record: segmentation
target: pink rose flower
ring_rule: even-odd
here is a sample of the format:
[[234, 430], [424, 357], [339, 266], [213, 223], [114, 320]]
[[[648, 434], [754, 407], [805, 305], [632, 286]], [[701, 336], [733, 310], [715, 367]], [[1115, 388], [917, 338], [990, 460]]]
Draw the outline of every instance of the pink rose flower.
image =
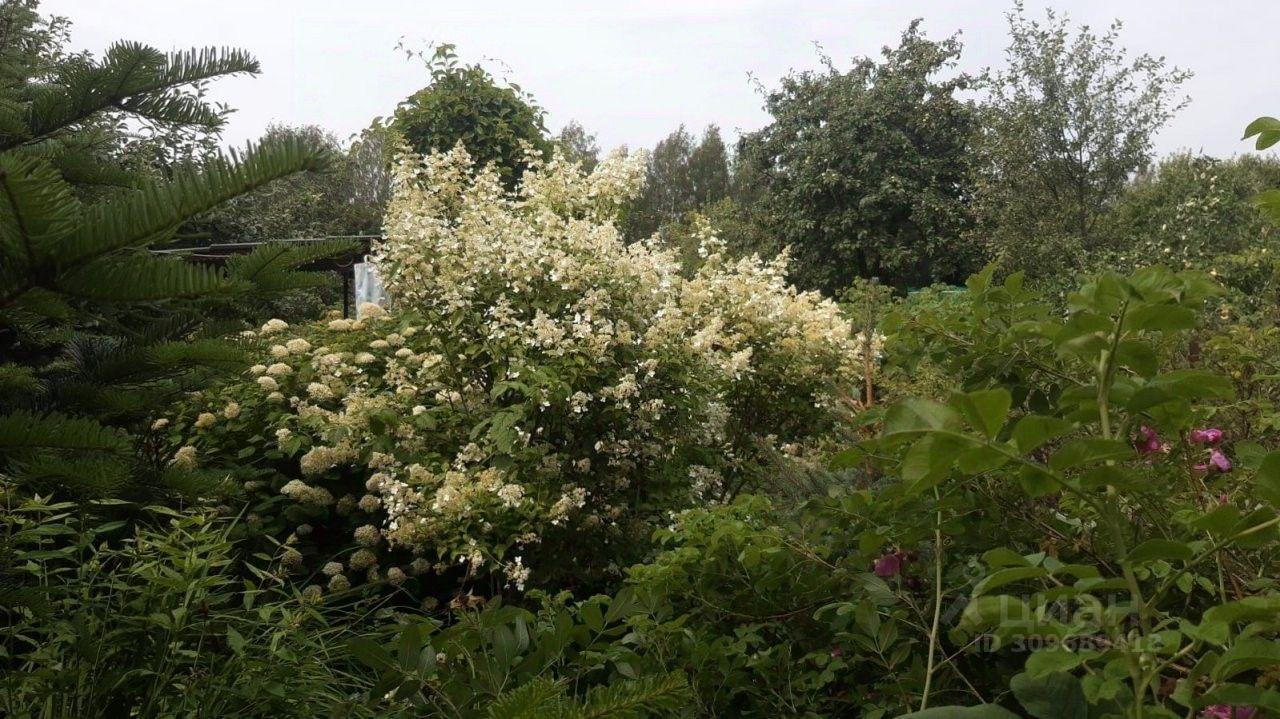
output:
[[1222, 440], [1224, 435], [1221, 429], [1217, 428], [1200, 429], [1192, 430], [1189, 435], [1189, 441], [1194, 444], [1217, 444]]
[[1150, 427], [1144, 425], [1140, 427], [1139, 436], [1134, 443], [1135, 448], [1139, 453], [1148, 454], [1167, 450], [1167, 445], [1162, 444], [1156, 431]]
[[876, 575], [883, 578], [888, 578], [896, 575], [901, 571], [902, 563], [902, 559], [900, 555], [896, 553], [883, 555], [874, 562], [873, 570]]
[[1213, 449], [1210, 454], [1209, 463], [1209, 468], [1219, 473], [1226, 473], [1231, 471], [1233, 467], [1231, 460], [1223, 453], [1217, 449]]
[[1203, 719], [1252, 719], [1256, 713], [1255, 707], [1224, 705], [1220, 704], [1209, 706], [1202, 710], [1199, 716]]

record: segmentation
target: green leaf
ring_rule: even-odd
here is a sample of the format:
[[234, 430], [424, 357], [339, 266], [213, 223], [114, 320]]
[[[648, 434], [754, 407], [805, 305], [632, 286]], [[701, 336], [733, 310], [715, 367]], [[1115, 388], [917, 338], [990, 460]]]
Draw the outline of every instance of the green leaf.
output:
[[1126, 442], [1097, 438], [1084, 438], [1073, 440], [1065, 445], [1050, 458], [1049, 465], [1056, 470], [1062, 470], [1111, 459], [1125, 459], [1133, 456], [1133, 449]]
[[1088, 715], [1088, 707], [1083, 690], [1077, 678], [1064, 672], [1058, 672], [1036, 677], [1024, 672], [1013, 677], [1010, 681], [1010, 688], [1028, 714], [1039, 719], [1086, 719]]
[[227, 626], [227, 637], [228, 645], [234, 653], [241, 654], [246, 642], [242, 634], [232, 627]]
[[1159, 361], [1155, 350], [1148, 343], [1136, 340], [1124, 340], [1117, 345], [1116, 360], [1120, 365], [1131, 369], [1140, 376], [1149, 377], [1155, 374], [1159, 368]]
[[1032, 562], [1022, 555], [1009, 548], [1003, 547], [993, 549], [989, 550], [982, 555], [982, 561], [990, 567], [994, 568], [1011, 567], [1025, 567], [1032, 566]]
[[976, 475], [994, 470], [1008, 463], [1010, 459], [1006, 454], [989, 445], [981, 445], [964, 450], [957, 459], [957, 466], [963, 472], [970, 475]]
[[1280, 508], [1280, 452], [1273, 452], [1268, 454], [1262, 459], [1254, 478], [1254, 482], [1259, 496], [1276, 508]]
[[1217, 681], [1224, 681], [1246, 671], [1280, 666], [1280, 642], [1258, 637], [1247, 637], [1241, 639], [1234, 645], [1225, 651], [1210, 675]]
[[901, 434], [908, 435], [919, 434], [935, 430], [958, 430], [961, 424], [960, 417], [952, 408], [932, 401], [919, 399], [908, 399], [894, 405], [886, 412], [882, 436], [888, 438]]
[[901, 464], [901, 472], [903, 480], [913, 485], [916, 490], [930, 487], [946, 476], [956, 458], [969, 443], [963, 439], [947, 435], [929, 434], [916, 441], [908, 450]]
[[1133, 330], [1160, 331], [1164, 332], [1191, 329], [1197, 326], [1199, 314], [1191, 308], [1177, 305], [1163, 304], [1153, 304], [1139, 307], [1130, 311], [1126, 316], [1126, 325]]
[[1087, 656], [1082, 653], [1078, 653], [1062, 647], [1053, 647], [1035, 652], [1028, 659], [1025, 666], [1028, 675], [1037, 678], [1058, 672], [1070, 671], [1080, 665]]
[[347, 648], [351, 655], [366, 665], [376, 670], [381, 670], [395, 666], [394, 658], [387, 650], [370, 637], [355, 637], [348, 641]]
[[828, 467], [833, 470], [840, 470], [853, 468], [865, 461], [868, 455], [866, 451], [860, 447], [855, 446], [847, 448], [836, 453], [828, 460]]
[[1205, 514], [1199, 516], [1188, 522], [1188, 526], [1210, 533], [1217, 534], [1227, 532], [1237, 525], [1241, 516], [1239, 511], [1234, 505], [1223, 505]]
[[1218, 605], [1207, 610], [1203, 616], [1203, 621], [1223, 622], [1230, 623], [1242, 621], [1268, 620], [1280, 616], [1280, 596], [1251, 596], [1243, 599]]
[[1170, 371], [1157, 376], [1149, 382], [1149, 386], [1163, 389], [1174, 396], [1187, 399], [1210, 398], [1231, 399], [1234, 395], [1234, 387], [1229, 379], [1217, 374], [1199, 370], [1184, 369]]
[[1227, 683], [1216, 688], [1203, 696], [1198, 703], [1202, 706], [1213, 704], [1223, 704], [1239, 706], [1252, 706], [1268, 710], [1273, 713], [1280, 713], [1280, 692], [1251, 685], [1235, 683]]
[[1247, 126], [1242, 139], [1247, 139], [1256, 136], [1255, 149], [1260, 150], [1266, 150], [1280, 141], [1280, 120], [1267, 116], [1263, 116], [1256, 119]]
[[960, 628], [970, 631], [978, 631], [1008, 622], [1022, 622], [1030, 618], [1031, 614], [1025, 602], [1009, 595], [988, 596], [978, 596], [966, 605], [961, 616]]
[[1026, 454], [1048, 442], [1063, 436], [1071, 431], [1074, 425], [1070, 422], [1056, 417], [1037, 415], [1028, 415], [1019, 420], [1012, 431], [1012, 439], [1020, 454]]
[[1019, 485], [1028, 496], [1035, 497], [1045, 496], [1062, 489], [1058, 479], [1050, 472], [1038, 466], [1025, 465], [1019, 469], [1017, 478]]
[[1006, 389], [998, 388], [953, 395], [952, 402], [961, 412], [972, 427], [990, 439], [994, 438], [1003, 426], [1012, 402], [1012, 397]]
[[972, 596], [979, 597], [988, 594], [994, 590], [1012, 583], [1030, 579], [1046, 577], [1050, 574], [1045, 568], [1037, 566], [1020, 566], [1001, 569], [989, 574], [977, 583], [972, 591]]
[[1131, 550], [1127, 558], [1128, 562], [1136, 564], [1158, 560], [1171, 560], [1188, 561], [1194, 557], [1194, 551], [1185, 543], [1171, 540], [1159, 539], [1150, 539], [1143, 542]]
[[1266, 215], [1274, 222], [1280, 222], [1280, 189], [1271, 189], [1259, 193], [1253, 197], [1253, 203]]

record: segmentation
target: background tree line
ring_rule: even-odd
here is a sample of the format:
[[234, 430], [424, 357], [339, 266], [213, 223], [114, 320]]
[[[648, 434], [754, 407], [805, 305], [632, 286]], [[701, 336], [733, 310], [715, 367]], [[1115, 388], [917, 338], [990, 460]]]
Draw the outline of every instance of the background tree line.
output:
[[[789, 247], [793, 280], [801, 287], [837, 295], [858, 280], [874, 278], [901, 291], [939, 283], [955, 285], [990, 261], [1039, 281], [1146, 257], [1182, 266], [1249, 263], [1238, 254], [1273, 240], [1250, 198], [1273, 184], [1277, 173], [1268, 160], [1238, 160], [1183, 155], [1157, 160], [1153, 138], [1189, 100], [1180, 89], [1191, 73], [1150, 55], [1131, 55], [1121, 45], [1119, 22], [1098, 32], [1051, 11], [1035, 18], [1018, 2], [1007, 15], [1009, 31], [1005, 65], [973, 73], [960, 70], [963, 48], [959, 35], [931, 38], [919, 19], [908, 25], [895, 47], [843, 64], [823, 54], [820, 69], [789, 74], [760, 91], [770, 122], [728, 141], [715, 124], [698, 132], [681, 125], [649, 151], [646, 190], [627, 211], [624, 228], [632, 241], [657, 234], [695, 265], [698, 219], [705, 216], [734, 253], [771, 256]], [[429, 83], [347, 143], [318, 127], [271, 127], [267, 137], [298, 136], [325, 146], [336, 160], [328, 173], [293, 177], [233, 201], [183, 227], [194, 238], [236, 239], [376, 233], [388, 189], [388, 163], [400, 147], [422, 153], [463, 144], [483, 163], [495, 163], [508, 185], [520, 177], [529, 151], [545, 155], [555, 148], [590, 170], [602, 152], [590, 130], [571, 120], [555, 136], [547, 131], [546, 112], [527, 90], [459, 57], [451, 44], [407, 54], [424, 65]], [[150, 141], [150, 165], [164, 167], [213, 150], [217, 135], [206, 130]], [[1175, 233], [1150, 219], [1174, 209], [1185, 218]], [[1209, 172], [1219, 180], [1208, 185], [1185, 180], [1192, 172]], [[1248, 276], [1259, 282], [1270, 274], [1258, 269]]]

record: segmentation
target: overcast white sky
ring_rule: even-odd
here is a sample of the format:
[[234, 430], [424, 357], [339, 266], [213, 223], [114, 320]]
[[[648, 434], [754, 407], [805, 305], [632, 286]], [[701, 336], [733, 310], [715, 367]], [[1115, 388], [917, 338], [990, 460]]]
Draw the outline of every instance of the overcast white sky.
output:
[[[767, 121], [747, 73], [771, 85], [789, 70], [816, 66], [815, 40], [836, 60], [877, 53], [884, 44], [893, 44], [911, 18], [922, 17], [931, 38], [962, 30], [964, 68], [977, 69], [1002, 62], [1007, 3], [999, 0], [822, 0], [809, 2], [750, 0], [571, 1], [353, 0], [44, 0], [43, 9], [73, 19], [73, 46], [99, 51], [116, 39], [137, 39], [165, 50], [210, 45], [240, 46], [257, 54], [264, 72], [256, 78], [219, 80], [213, 95], [237, 108], [225, 137], [236, 145], [255, 137], [272, 121], [325, 126], [344, 139], [426, 83], [422, 65], [393, 50], [400, 37], [420, 47], [433, 40], [457, 43], [464, 59], [495, 58], [547, 109], [552, 130], [575, 118], [598, 135], [601, 146], [651, 146], [681, 123], [694, 128], [717, 122], [730, 137]], [[1224, 156], [1249, 149], [1239, 139], [1243, 126], [1260, 114], [1279, 114], [1280, 4], [1270, 0], [1165, 1], [1149, 0], [1065, 0], [1049, 3], [1078, 21], [1102, 27], [1116, 17], [1124, 21], [1123, 42], [1132, 51], [1162, 55], [1197, 74], [1186, 86], [1193, 102], [1158, 138], [1160, 153], [1190, 148]], [[1038, 14], [1047, 3], [1031, 0], [1027, 4]]]

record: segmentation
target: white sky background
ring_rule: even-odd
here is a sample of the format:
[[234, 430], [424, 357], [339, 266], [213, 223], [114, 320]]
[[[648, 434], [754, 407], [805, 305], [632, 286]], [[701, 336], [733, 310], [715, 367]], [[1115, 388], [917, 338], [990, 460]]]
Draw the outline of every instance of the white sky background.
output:
[[[268, 123], [319, 124], [344, 140], [427, 82], [424, 67], [393, 49], [400, 38], [421, 49], [430, 41], [455, 42], [464, 61], [495, 57], [507, 66], [510, 78], [532, 93], [549, 114], [548, 123], [553, 132], [574, 118], [598, 136], [600, 146], [650, 147], [682, 123], [695, 131], [717, 122], [728, 139], [768, 122], [748, 72], [771, 87], [789, 70], [818, 67], [815, 40], [843, 68], [853, 56], [877, 54], [883, 45], [894, 45], [910, 19], [923, 16], [925, 32], [935, 40], [959, 30], [965, 46], [961, 67], [973, 70], [1002, 63], [1008, 3], [998, 0], [822, 0], [806, 2], [751, 0], [574, 1], [353, 0], [45, 0], [41, 10], [67, 16], [73, 21], [72, 46], [99, 52], [116, 39], [138, 40], [165, 50], [212, 45], [238, 46], [255, 53], [264, 70], [258, 77], [219, 80], [210, 95], [236, 108], [224, 138], [237, 146], [259, 136]], [[1125, 22], [1121, 43], [1133, 53], [1148, 52], [1197, 73], [1185, 87], [1193, 101], [1157, 138], [1158, 153], [1190, 149], [1223, 156], [1250, 150], [1239, 138], [1244, 125], [1259, 115], [1280, 113], [1280, 84], [1273, 70], [1280, 65], [1280, 5], [1270, 0], [1060, 0], [1049, 5], [1101, 30], [1116, 17]], [[1043, 0], [1027, 1], [1033, 17], [1040, 17]], [[504, 73], [499, 63], [484, 63], [495, 75]]]

